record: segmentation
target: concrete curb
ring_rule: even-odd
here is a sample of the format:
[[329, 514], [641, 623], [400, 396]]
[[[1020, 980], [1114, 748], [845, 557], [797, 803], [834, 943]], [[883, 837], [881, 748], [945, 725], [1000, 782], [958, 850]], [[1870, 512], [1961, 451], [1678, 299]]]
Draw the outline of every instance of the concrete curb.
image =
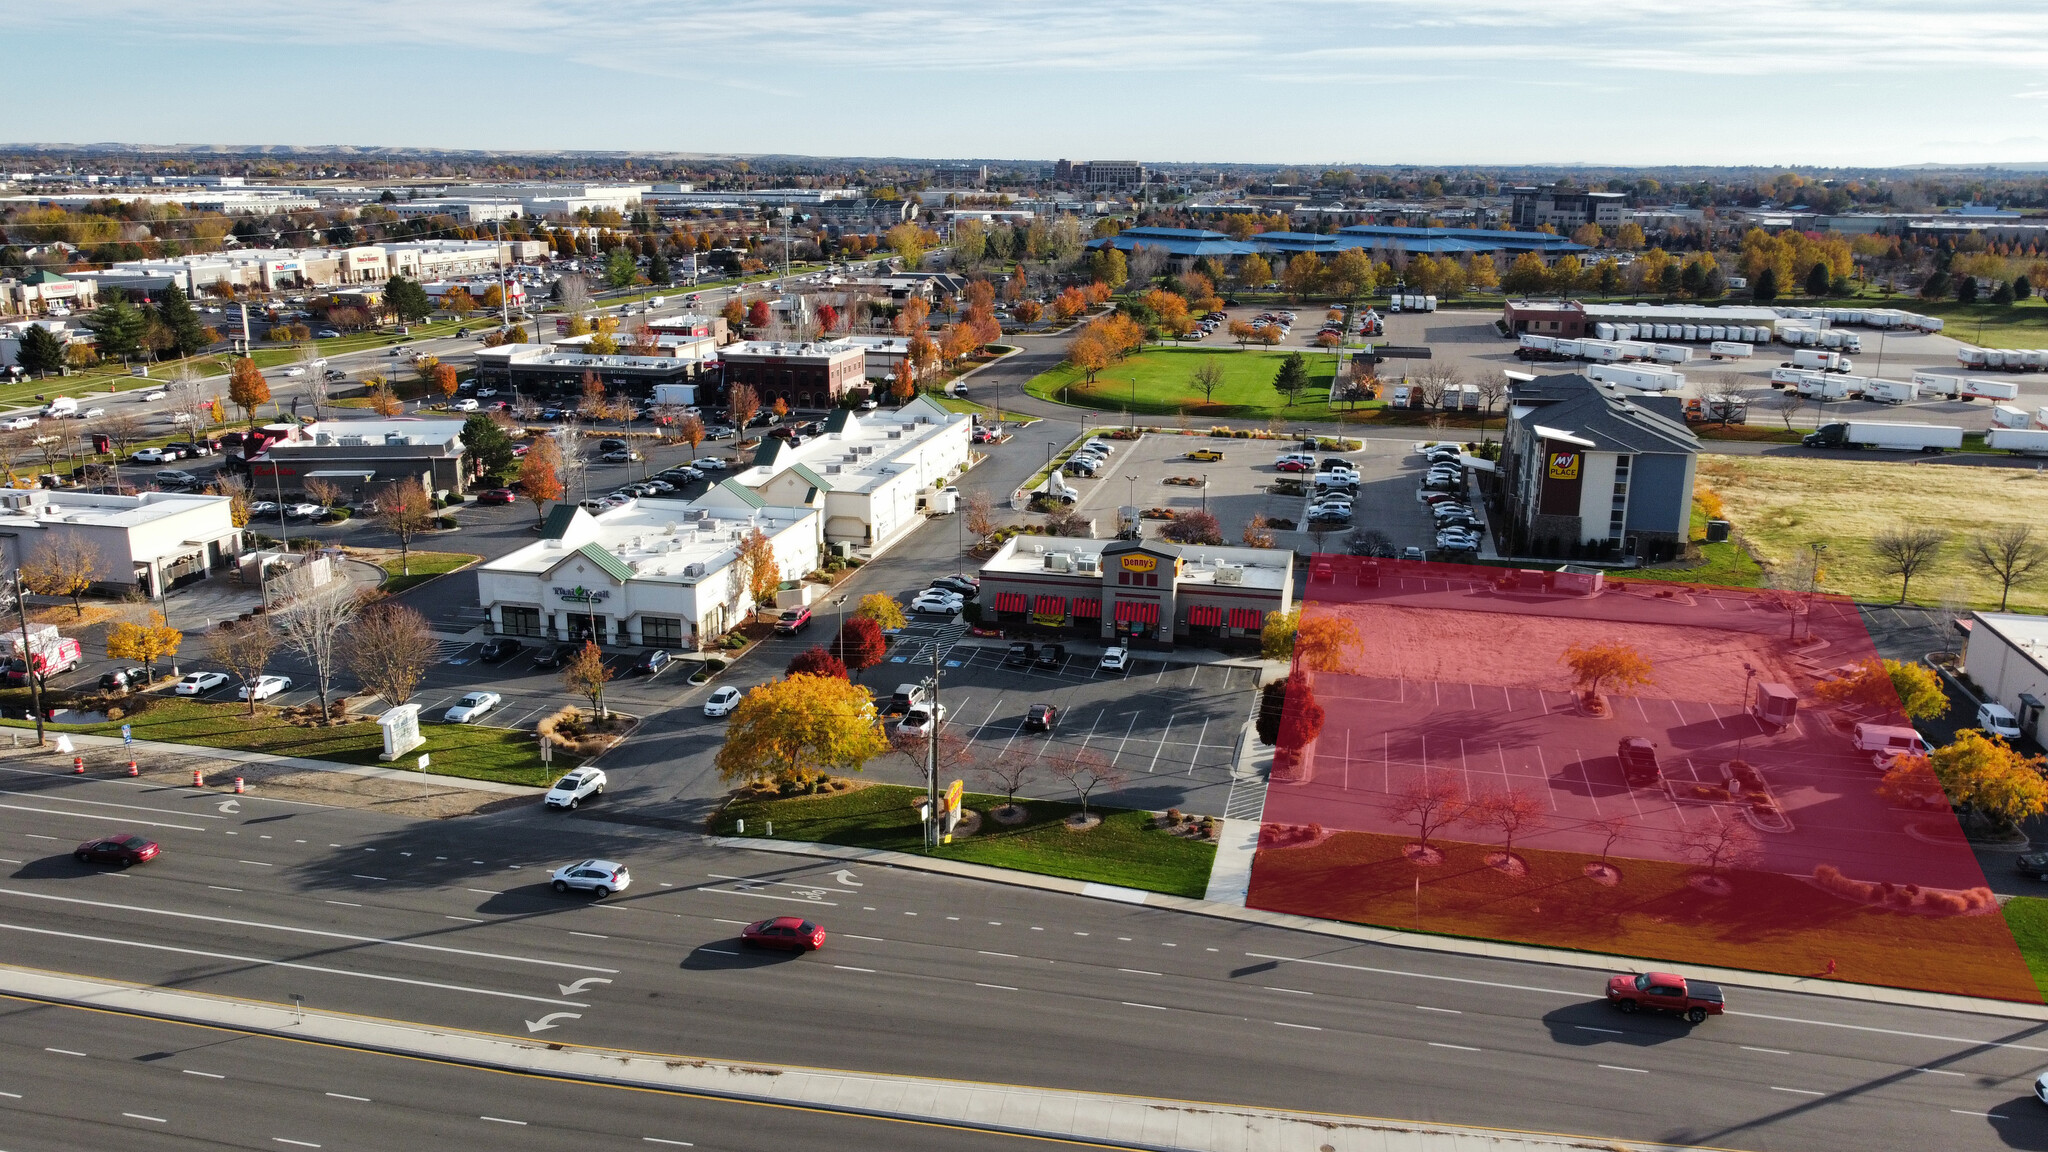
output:
[[[894, 851], [760, 838], [706, 837], [714, 846], [885, 865], [1065, 894], [1121, 902], [1421, 952], [1463, 955], [1608, 973], [1648, 971], [1655, 962], [1641, 958], [1557, 949], [1498, 941], [1440, 936], [1249, 908], [1222, 902], [1149, 892]], [[2048, 1021], [2048, 1004], [2029, 1004], [1708, 966], [1684, 965], [1686, 974], [1730, 986], [2035, 1021]]]
[[174, 991], [0, 966], [0, 995], [140, 1018], [164, 1020], [379, 1054], [587, 1083], [910, 1122], [1130, 1149], [1258, 1152], [1320, 1147], [1333, 1152], [1446, 1152], [1573, 1149], [1662, 1150], [1677, 1146], [1384, 1119], [925, 1077], [734, 1061], [580, 1046]]
[[[201, 757], [242, 763], [271, 764], [296, 770], [336, 773], [425, 784], [510, 796], [535, 797], [544, 792], [542, 788], [386, 767], [344, 764], [320, 760], [279, 756], [259, 752], [152, 741], [135, 741], [132, 747], [136, 754], [166, 757]], [[78, 748], [126, 748], [120, 737], [64, 732]]]

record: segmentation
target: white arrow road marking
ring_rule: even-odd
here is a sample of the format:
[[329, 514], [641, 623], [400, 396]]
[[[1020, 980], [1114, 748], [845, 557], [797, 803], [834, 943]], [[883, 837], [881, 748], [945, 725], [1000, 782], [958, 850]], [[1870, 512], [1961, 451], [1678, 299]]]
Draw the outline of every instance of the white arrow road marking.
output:
[[590, 977], [580, 979], [572, 984], [558, 986], [562, 995], [566, 996], [583, 994], [592, 985], [613, 983], [609, 978]]
[[535, 1033], [557, 1027], [554, 1021], [565, 1019], [581, 1019], [581, 1013], [557, 1012], [545, 1015], [538, 1020], [528, 1020], [524, 1021], [525, 1026], [529, 1033]]
[[228, 799], [221, 802], [218, 806], [218, 810], [223, 813], [235, 813], [239, 811], [239, 801], [232, 799]]
[[861, 887], [861, 883], [855, 880], [850, 870], [846, 869], [840, 869], [831, 874], [841, 884], [848, 887]]

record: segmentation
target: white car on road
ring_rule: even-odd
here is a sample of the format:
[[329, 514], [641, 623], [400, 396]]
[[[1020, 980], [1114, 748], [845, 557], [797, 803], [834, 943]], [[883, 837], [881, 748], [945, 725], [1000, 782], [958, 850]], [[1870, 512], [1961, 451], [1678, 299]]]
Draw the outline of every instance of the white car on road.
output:
[[264, 675], [252, 683], [244, 684], [238, 693], [238, 699], [261, 701], [290, 689], [293, 684], [292, 678], [275, 675]]
[[1105, 650], [1099, 662], [1099, 669], [1106, 671], [1123, 672], [1128, 669], [1130, 662], [1130, 651], [1122, 646], [1114, 646]]
[[912, 600], [909, 607], [912, 612], [952, 615], [960, 612], [964, 605], [964, 599], [958, 594], [935, 589], [931, 589], [920, 593]]
[[281, 374], [286, 377], [296, 378], [305, 376], [307, 372], [306, 368], [299, 366], [292, 366], [283, 370]]
[[24, 430], [35, 427], [39, 422], [39, 418], [31, 416], [18, 416], [6, 421], [3, 427], [7, 430]]
[[473, 723], [501, 702], [501, 698], [498, 694], [490, 692], [472, 692], [462, 697], [456, 704], [449, 707], [444, 714], [444, 720], [449, 723]]
[[159, 389], [153, 389], [142, 394], [138, 399], [143, 402], [150, 402], [159, 401], [167, 399], [168, 394], [165, 390]]
[[706, 700], [703, 707], [704, 716], [714, 718], [728, 716], [733, 712], [742, 698], [742, 694], [736, 687], [726, 686], [715, 689]]
[[229, 677], [226, 673], [215, 671], [190, 673], [183, 677], [175, 686], [174, 693], [178, 695], [197, 696], [221, 687], [228, 682]]
[[582, 768], [571, 772], [558, 780], [544, 796], [544, 805], [551, 808], [575, 809], [582, 800], [604, 793], [607, 779], [602, 771], [594, 768]]
[[727, 466], [723, 459], [714, 457], [705, 457], [691, 461], [690, 466], [703, 471], [724, 471]]
[[597, 898], [626, 890], [630, 884], [630, 875], [625, 865], [600, 859], [590, 859], [555, 870], [550, 882], [556, 892], [566, 892], [573, 889], [590, 891]]

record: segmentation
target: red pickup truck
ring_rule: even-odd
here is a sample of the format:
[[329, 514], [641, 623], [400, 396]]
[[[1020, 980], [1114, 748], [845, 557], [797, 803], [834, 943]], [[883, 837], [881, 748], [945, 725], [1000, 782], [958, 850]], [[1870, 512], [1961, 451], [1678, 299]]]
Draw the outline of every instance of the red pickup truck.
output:
[[1632, 1013], [1645, 1009], [1681, 1015], [1689, 1024], [1701, 1024], [1710, 1016], [1724, 1013], [1724, 995], [1720, 986], [1699, 982], [1690, 982], [1677, 974], [1653, 972], [1635, 975], [1618, 975], [1611, 978], [1606, 989], [1606, 999], [1623, 1013]]

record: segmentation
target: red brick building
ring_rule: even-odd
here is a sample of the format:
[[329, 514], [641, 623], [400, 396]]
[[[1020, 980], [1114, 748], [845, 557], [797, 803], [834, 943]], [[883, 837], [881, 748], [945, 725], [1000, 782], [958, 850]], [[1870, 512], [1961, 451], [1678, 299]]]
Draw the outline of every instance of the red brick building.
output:
[[821, 409], [833, 407], [847, 389], [865, 385], [865, 348], [845, 341], [793, 342], [750, 341], [731, 345], [721, 351], [726, 385], [745, 384], [752, 386], [765, 406], [780, 398], [795, 409]]
[[1587, 322], [1583, 307], [1579, 302], [1570, 300], [1523, 300], [1505, 302], [1503, 319], [1511, 336], [1530, 334], [1573, 339], [1582, 338], [1587, 335]]

